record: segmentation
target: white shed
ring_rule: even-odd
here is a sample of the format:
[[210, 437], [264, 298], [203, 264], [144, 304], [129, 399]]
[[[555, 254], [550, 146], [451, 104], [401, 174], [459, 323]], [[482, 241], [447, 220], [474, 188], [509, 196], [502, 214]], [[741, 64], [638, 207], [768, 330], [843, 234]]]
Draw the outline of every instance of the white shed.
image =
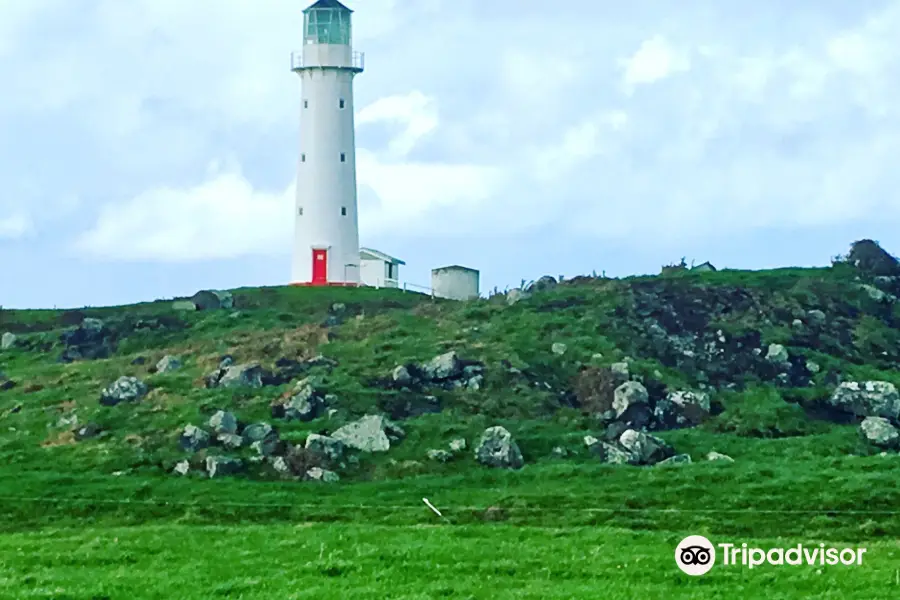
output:
[[360, 248], [360, 277], [362, 285], [380, 288], [385, 287], [395, 288], [399, 287], [399, 265], [405, 265], [404, 261], [373, 249], [367, 248]]
[[456, 265], [432, 269], [432, 281], [431, 285], [433, 292], [436, 297], [458, 300], [467, 300], [479, 297], [479, 282], [480, 274], [478, 270]]

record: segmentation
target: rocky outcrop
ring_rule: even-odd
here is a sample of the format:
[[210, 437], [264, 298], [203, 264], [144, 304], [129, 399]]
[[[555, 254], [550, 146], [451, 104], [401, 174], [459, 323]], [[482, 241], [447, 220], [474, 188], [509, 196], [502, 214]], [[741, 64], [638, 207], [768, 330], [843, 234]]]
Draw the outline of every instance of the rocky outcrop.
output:
[[897, 420], [900, 415], [900, 394], [892, 383], [884, 381], [867, 381], [863, 382], [843, 382], [834, 391], [827, 402], [829, 406], [840, 411], [860, 417], [880, 417]]
[[369, 453], [376, 452], [385, 452], [389, 450], [392, 443], [397, 443], [405, 437], [405, 431], [381, 415], [367, 415], [356, 421], [340, 428], [332, 433], [330, 437], [340, 441], [347, 447]]
[[509, 431], [501, 426], [494, 426], [485, 430], [475, 448], [474, 455], [477, 462], [484, 465], [495, 468], [518, 469], [524, 467], [524, 460], [520, 450]]
[[205, 459], [207, 475], [211, 478], [237, 474], [243, 470], [244, 466], [243, 462], [239, 459], [231, 457], [221, 456], [210, 456]]
[[240, 387], [259, 388], [263, 386], [264, 379], [268, 374], [258, 362], [244, 364], [225, 366], [218, 369], [205, 378], [207, 388], [236, 388]]
[[123, 402], [134, 402], [139, 400], [148, 393], [148, 389], [145, 383], [134, 377], [123, 376], [107, 387], [102, 390], [100, 398], [100, 404], [106, 406], [114, 406]]
[[234, 302], [232, 294], [230, 292], [218, 290], [202, 290], [193, 295], [189, 300], [196, 306], [197, 310], [205, 310], [230, 309], [234, 307]]
[[10, 332], [5, 332], [0, 339], [0, 350], [8, 350], [14, 347], [18, 341], [18, 337], [14, 334]]
[[182, 361], [172, 355], [166, 355], [157, 362], [156, 367], [156, 373], [163, 374], [179, 370], [182, 366]]
[[585, 443], [590, 453], [598, 458], [606, 464], [653, 465], [660, 463], [675, 456], [675, 451], [671, 446], [661, 439], [641, 431], [629, 429], [619, 435], [616, 444], [599, 440], [592, 436], [586, 436]]
[[307, 422], [317, 418], [323, 414], [327, 407], [325, 391], [320, 388], [317, 380], [310, 378], [306, 378], [297, 382], [293, 389], [284, 396], [274, 401], [271, 406], [271, 413], [274, 418], [282, 418], [288, 420], [297, 420]]
[[238, 422], [236, 416], [230, 412], [218, 410], [209, 418], [208, 425], [216, 435], [223, 434], [236, 434], [238, 430]]
[[115, 333], [103, 321], [93, 318], [84, 318], [80, 325], [63, 333], [59, 338], [65, 347], [60, 359], [61, 362], [69, 363], [76, 360], [109, 358], [116, 350]]
[[437, 356], [424, 364], [411, 363], [395, 367], [389, 378], [370, 382], [373, 386], [387, 389], [422, 392], [429, 388], [438, 388], [448, 390], [453, 390], [465, 388], [476, 390], [483, 386], [485, 369], [483, 363], [477, 361], [461, 359], [456, 352], [452, 351]]
[[900, 449], [900, 430], [892, 424], [889, 420], [882, 417], [867, 417], [860, 423], [860, 433], [865, 441], [875, 447], [884, 450], [896, 450]]

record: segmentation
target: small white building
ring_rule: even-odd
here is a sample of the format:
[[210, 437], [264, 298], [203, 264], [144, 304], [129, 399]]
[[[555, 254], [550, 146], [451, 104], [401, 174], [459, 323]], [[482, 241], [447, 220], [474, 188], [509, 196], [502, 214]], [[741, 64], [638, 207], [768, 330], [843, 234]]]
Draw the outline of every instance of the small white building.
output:
[[367, 248], [360, 248], [360, 277], [362, 285], [380, 288], [384, 287], [395, 288], [399, 287], [399, 265], [405, 265], [404, 261], [373, 249]]
[[433, 293], [436, 297], [458, 300], [467, 300], [480, 297], [479, 286], [480, 272], [477, 270], [457, 265], [432, 269], [432, 280], [431, 285]]

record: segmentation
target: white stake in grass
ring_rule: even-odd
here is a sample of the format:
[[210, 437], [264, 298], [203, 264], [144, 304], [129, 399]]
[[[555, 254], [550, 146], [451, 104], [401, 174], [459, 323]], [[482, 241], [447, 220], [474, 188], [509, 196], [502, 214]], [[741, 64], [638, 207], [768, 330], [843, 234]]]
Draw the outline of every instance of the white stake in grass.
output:
[[428, 506], [435, 514], [443, 519], [449, 523], [449, 519], [448, 521], [442, 514], [427, 498], [422, 499], [426, 506]]

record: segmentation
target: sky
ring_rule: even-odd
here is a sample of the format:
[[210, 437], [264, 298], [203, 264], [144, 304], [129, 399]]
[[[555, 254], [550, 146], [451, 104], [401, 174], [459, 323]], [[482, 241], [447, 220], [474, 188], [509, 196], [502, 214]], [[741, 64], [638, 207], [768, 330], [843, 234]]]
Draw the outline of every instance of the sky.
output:
[[[361, 243], [406, 260], [400, 279], [427, 288], [431, 269], [457, 263], [480, 270], [482, 292], [510, 288], [546, 274], [570, 277], [594, 271], [612, 276], [651, 273], [682, 258], [734, 269], [824, 265], [859, 238], [877, 239], [889, 252], [900, 253], [900, 49], [900, 1], [830, 0], [632, 0], [628, 2], [505, 0], [347, 0], [354, 15], [354, 49], [366, 53], [366, 71], [354, 80]], [[0, 0], [0, 306], [19, 308], [111, 305], [188, 295], [199, 289], [287, 284], [290, 274], [294, 182], [298, 154], [300, 79], [290, 71], [290, 53], [301, 46], [302, 10], [309, 3], [292, 0]]]

